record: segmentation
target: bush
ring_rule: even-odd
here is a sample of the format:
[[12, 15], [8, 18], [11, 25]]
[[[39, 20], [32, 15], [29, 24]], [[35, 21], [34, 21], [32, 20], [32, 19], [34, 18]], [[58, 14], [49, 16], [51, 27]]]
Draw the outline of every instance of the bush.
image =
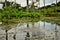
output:
[[29, 17], [33, 18], [36, 17], [40, 17], [42, 15], [37, 12], [25, 12], [21, 10], [22, 11], [18, 11], [18, 9], [12, 8], [14, 9], [10, 8], [6, 8], [8, 9], [4, 9], [0, 14], [0, 18], [4, 19], [5, 17], [5, 19], [16, 18]]

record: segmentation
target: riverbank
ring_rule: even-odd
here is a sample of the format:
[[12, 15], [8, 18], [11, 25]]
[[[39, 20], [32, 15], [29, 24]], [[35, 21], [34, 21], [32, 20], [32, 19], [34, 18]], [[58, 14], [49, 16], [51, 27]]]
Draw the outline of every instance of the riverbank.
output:
[[31, 11], [26, 12], [28, 11], [21, 10], [15, 9], [17, 8], [7, 7], [6, 9], [0, 10], [0, 21], [4, 22], [4, 24], [8, 23], [6, 24], [10, 23], [9, 24], [13, 23], [24, 22], [36, 22], [40, 20], [49, 21], [58, 21], [59, 25], [60, 23], [59, 19], [60, 20], [59, 16], [60, 18], [60, 12], [58, 12], [58, 11], [60, 8], [60, 6], [57, 6], [57, 11], [56, 8], [55, 6], [50, 6], [48, 7], [42, 8], [36, 11], [36, 10], [29, 12]]
[[6, 25], [19, 23], [32, 23], [36, 22], [41, 21], [52, 23], [60, 25], [60, 18], [58, 17], [43, 17], [35, 18], [25, 17], [27, 18], [23, 17], [25, 18], [21, 18], [15, 19], [17, 18], [9, 19], [2, 19], [3, 25]]
[[48, 22], [60, 25], [60, 17], [43, 17], [45, 18], [41, 20], [47, 22]]
[[[26, 9], [24, 12], [24, 9], [20, 9], [20, 10], [15, 8], [9, 7], [5, 8], [7, 9], [0, 10], [0, 19], [9, 19], [18, 18], [16, 19], [26, 17], [34, 18], [39, 17], [58, 17], [56, 16], [60, 17], [60, 6], [57, 6], [57, 10], [55, 6], [48, 6], [44, 8], [40, 8], [39, 10], [29, 11], [27, 13]], [[32, 10], [32, 9], [31, 8], [31, 10]]]

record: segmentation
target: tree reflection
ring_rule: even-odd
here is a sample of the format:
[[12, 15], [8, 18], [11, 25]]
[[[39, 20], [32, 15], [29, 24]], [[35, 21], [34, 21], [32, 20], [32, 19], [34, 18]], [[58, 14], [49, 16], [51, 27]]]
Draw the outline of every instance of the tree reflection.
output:
[[5, 21], [2, 20], [2, 29], [5, 30], [6, 36], [6, 40], [8, 40], [8, 32], [11, 28], [16, 27], [16, 24], [10, 24], [12, 23], [7, 20]]
[[[26, 34], [25, 40], [30, 40], [30, 35], [28, 30]], [[27, 29], [29, 29], [29, 24], [27, 24]]]

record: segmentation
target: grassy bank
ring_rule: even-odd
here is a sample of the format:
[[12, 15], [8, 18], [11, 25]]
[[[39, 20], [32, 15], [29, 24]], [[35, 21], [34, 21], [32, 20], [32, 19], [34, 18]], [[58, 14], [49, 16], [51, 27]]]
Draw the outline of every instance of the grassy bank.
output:
[[[57, 14], [55, 8], [57, 7], [53, 6], [52, 7], [50, 6], [51, 7], [40, 8], [37, 12], [36, 10], [29, 12], [25, 12], [27, 11], [20, 10], [13, 8], [8, 8], [1, 10], [0, 11], [0, 21], [6, 22], [4, 24], [8, 22], [11, 23], [17, 22], [15, 23], [20, 22], [36, 22], [43, 19], [44, 21], [45, 19], [48, 20], [46, 19], [51, 20], [53, 20], [55, 16], [58, 20], [58, 17], [60, 17], [60, 12], [57, 12]], [[57, 10], [60, 10], [60, 6], [59, 7], [58, 5]], [[47, 18], [45, 17], [49, 17], [49, 18]], [[52, 18], [53, 19], [49, 19], [50, 18]]]
[[44, 15], [40, 14], [38, 13], [40, 12], [26, 12], [25, 10], [25, 12], [21, 10], [19, 11], [20, 10], [13, 8], [15, 9], [10, 8], [6, 8], [8, 9], [1, 10], [0, 15], [0, 19], [7, 19], [18, 18], [27, 17], [34, 18], [39, 17]]
[[[56, 10], [55, 6], [50, 7], [52, 6], [48, 7], [42, 8], [37, 11], [36, 10], [34, 11], [28, 12], [21, 10], [20, 10], [13, 8], [8, 8], [1, 10], [0, 11], [0, 19], [8, 19], [17, 18], [28, 17], [33, 18], [45, 16], [46, 17], [54, 17], [59, 16], [60, 18], [60, 12], [55, 13], [57, 12], [56, 11], [55, 8]], [[58, 6], [57, 9], [57, 11], [60, 11], [60, 6]]]

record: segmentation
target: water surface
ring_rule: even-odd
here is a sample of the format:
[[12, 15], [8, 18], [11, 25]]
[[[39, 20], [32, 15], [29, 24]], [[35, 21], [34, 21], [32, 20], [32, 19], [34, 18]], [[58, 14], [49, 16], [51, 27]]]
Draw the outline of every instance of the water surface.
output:
[[[19, 23], [16, 25], [18, 26], [14, 25], [12, 25], [12, 28], [8, 30], [8, 40], [14, 40], [13, 36], [14, 36], [15, 33], [16, 35], [16, 40], [25, 40], [25, 38], [27, 34], [27, 32], [28, 32], [30, 36], [29, 39], [32, 40], [41, 40], [39, 39], [44, 40], [44, 39], [49, 40], [55, 40], [55, 37], [58, 37], [58, 40], [60, 40], [60, 36], [58, 35], [60, 35], [60, 31], [58, 30], [60, 30], [60, 26], [56, 24], [52, 23], [45, 22], [39, 21], [40, 22], [28, 23]], [[2, 27], [0, 27], [0, 40], [6, 40], [6, 35], [5, 30], [2, 29]], [[58, 36], [55, 35], [56, 33], [57, 35]], [[17, 26], [16, 27], [15, 27], [13, 26]], [[57, 32], [54, 31], [59, 31]], [[56, 28], [58, 29], [55, 29]]]

